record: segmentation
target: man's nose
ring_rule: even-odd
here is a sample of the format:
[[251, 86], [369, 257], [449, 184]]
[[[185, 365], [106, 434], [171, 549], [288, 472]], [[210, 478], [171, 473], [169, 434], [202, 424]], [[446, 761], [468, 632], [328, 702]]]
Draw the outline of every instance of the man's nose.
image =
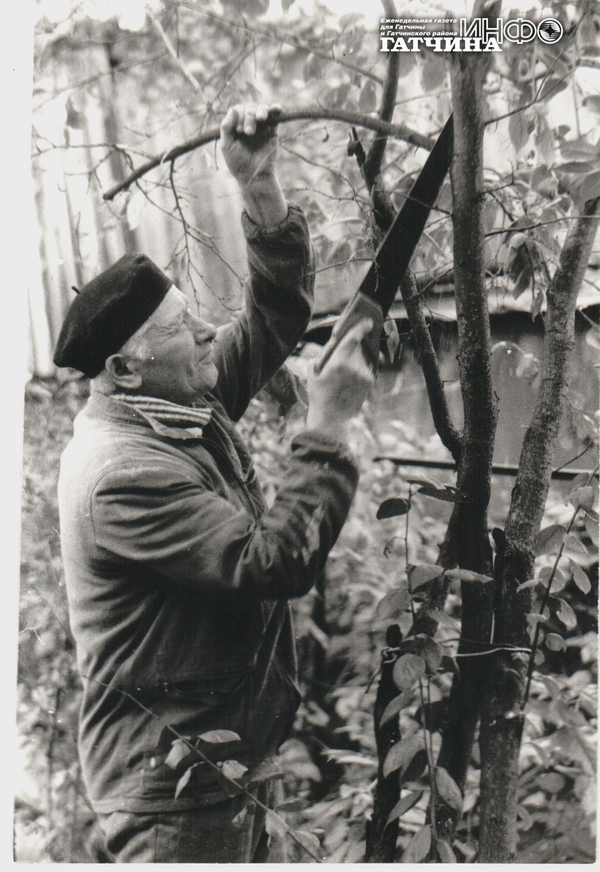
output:
[[204, 320], [193, 315], [190, 315], [190, 323], [196, 342], [200, 343], [207, 342], [211, 342], [215, 339], [217, 331], [216, 327], [211, 323]]

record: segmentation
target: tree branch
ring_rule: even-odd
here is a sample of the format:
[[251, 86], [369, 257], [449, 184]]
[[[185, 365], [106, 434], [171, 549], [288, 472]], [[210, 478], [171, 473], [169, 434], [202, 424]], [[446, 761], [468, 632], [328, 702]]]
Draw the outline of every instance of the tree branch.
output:
[[524, 437], [517, 479], [513, 490], [505, 534], [513, 545], [524, 551], [531, 549], [542, 519], [550, 480], [556, 443], [569, 382], [570, 357], [574, 342], [574, 322], [576, 303], [592, 248], [599, 221], [600, 197], [586, 203], [582, 214], [570, 228], [561, 253], [559, 263], [547, 293], [547, 313], [545, 323], [545, 339], [540, 389], [533, 417]]
[[175, 62], [185, 77], [192, 86], [195, 92], [203, 90], [201, 84], [178, 55], [169, 37], [158, 18], [154, 18], [153, 23], [154, 27], [160, 36], [168, 52]]
[[[429, 137], [424, 136], [402, 124], [392, 124], [362, 113], [318, 107], [306, 107], [281, 112], [278, 118], [278, 123], [285, 123], [298, 120], [331, 120], [370, 129], [401, 140], [429, 151], [434, 145]], [[218, 127], [213, 127], [159, 155], [153, 157], [139, 167], [124, 180], [107, 191], [103, 195], [103, 200], [110, 201], [119, 193], [127, 189], [136, 181], [160, 165], [171, 162], [184, 155], [208, 143], [219, 139], [220, 131]]]
[[[382, 220], [389, 226], [394, 216], [394, 210], [389, 196], [378, 182], [387, 141], [387, 135], [379, 135], [374, 138], [364, 163], [363, 172], [368, 189], [374, 197], [373, 203], [376, 221], [380, 227]], [[379, 114], [381, 121], [392, 122], [397, 94], [400, 60], [400, 54], [391, 52], [389, 57]], [[396, 18], [397, 14], [393, 0], [383, 0], [382, 4], [386, 16], [390, 18]], [[378, 220], [379, 212], [383, 213]]]
[[458, 466], [462, 444], [460, 434], [455, 427], [451, 419], [445, 394], [444, 383], [424, 312], [422, 297], [419, 293], [413, 274], [409, 270], [405, 275], [401, 285], [402, 296], [414, 339], [418, 358], [422, 368], [435, 428], [442, 442], [452, 455]]

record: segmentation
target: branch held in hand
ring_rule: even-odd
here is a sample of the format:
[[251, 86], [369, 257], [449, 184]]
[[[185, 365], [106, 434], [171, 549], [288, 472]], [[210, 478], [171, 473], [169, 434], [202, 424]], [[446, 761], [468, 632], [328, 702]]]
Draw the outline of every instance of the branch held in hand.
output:
[[[433, 141], [403, 124], [392, 124], [359, 112], [311, 107], [282, 111], [277, 118], [279, 124], [300, 120], [324, 120], [335, 121], [369, 129], [407, 142], [417, 147], [430, 151], [433, 146]], [[153, 156], [123, 180], [103, 194], [103, 200], [110, 201], [119, 193], [128, 189], [133, 183], [161, 165], [174, 161], [208, 143], [219, 140], [220, 128], [215, 126], [180, 144], [171, 148], [162, 154]]]

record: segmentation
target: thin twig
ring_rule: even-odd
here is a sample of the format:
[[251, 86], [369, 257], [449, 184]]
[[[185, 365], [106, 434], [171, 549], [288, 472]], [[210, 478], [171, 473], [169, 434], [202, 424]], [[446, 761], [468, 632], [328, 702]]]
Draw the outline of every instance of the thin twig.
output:
[[201, 84], [191, 72], [187, 66], [177, 53], [169, 37], [158, 18], [154, 18], [153, 23], [154, 27], [160, 36], [168, 52], [175, 62], [185, 77], [190, 83], [196, 92], [203, 90]]

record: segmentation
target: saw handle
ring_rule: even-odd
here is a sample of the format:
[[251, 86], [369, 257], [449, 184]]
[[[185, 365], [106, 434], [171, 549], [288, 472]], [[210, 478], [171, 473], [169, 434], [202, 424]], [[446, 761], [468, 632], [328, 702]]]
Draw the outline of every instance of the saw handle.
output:
[[361, 346], [364, 357], [369, 367], [374, 371], [378, 368], [380, 339], [383, 327], [383, 316], [380, 306], [372, 299], [359, 291], [348, 304], [337, 322], [332, 336], [327, 344], [321, 357], [314, 366], [314, 373], [320, 374], [345, 335], [360, 321], [369, 318], [373, 321], [373, 329], [362, 339]]

